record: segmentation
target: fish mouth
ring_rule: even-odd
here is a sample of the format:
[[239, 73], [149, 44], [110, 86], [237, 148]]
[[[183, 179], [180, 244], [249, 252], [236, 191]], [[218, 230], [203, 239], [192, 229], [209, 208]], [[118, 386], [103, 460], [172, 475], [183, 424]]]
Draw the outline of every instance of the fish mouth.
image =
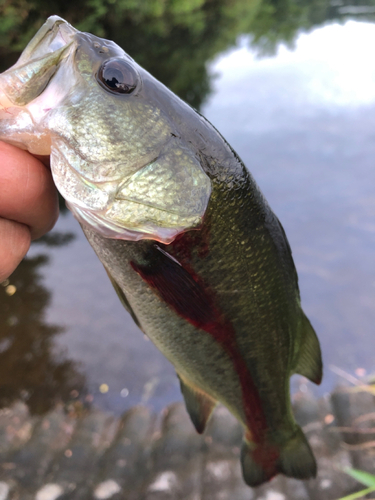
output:
[[77, 30], [64, 20], [57, 16], [51, 16], [35, 35], [24, 50], [16, 64], [0, 75], [0, 104], [4, 109], [7, 104], [13, 105], [21, 107], [28, 104], [42, 93], [51, 79], [58, 70], [61, 60], [66, 57], [73, 43]]
[[71, 43], [75, 35], [78, 31], [66, 21], [60, 17], [55, 15], [48, 18], [29, 43], [24, 50], [16, 64], [16, 66], [22, 65], [36, 59], [42, 58], [65, 47]]

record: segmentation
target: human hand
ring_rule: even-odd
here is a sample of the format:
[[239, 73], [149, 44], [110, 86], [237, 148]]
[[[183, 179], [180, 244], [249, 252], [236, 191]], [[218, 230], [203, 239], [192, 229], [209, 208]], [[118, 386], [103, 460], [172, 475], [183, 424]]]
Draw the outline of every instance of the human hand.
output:
[[13, 272], [27, 252], [31, 241], [40, 237], [53, 228], [58, 216], [58, 197], [49, 169], [38, 159], [27, 152], [6, 143], [0, 142], [0, 283], [4, 280]]

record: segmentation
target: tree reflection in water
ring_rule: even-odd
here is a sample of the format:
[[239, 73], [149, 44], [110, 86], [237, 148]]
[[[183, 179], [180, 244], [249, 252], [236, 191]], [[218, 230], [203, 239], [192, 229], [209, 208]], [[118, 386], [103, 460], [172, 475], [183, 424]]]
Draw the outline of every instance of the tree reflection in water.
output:
[[253, 46], [260, 53], [274, 53], [280, 43], [292, 44], [299, 32], [308, 30], [330, 21], [342, 22], [349, 18], [374, 21], [375, 15], [375, 0], [173, 0], [169, 1], [149, 0], [142, 2], [131, 0], [84, 0], [78, 3], [74, 0], [33, 0], [29, 2], [0, 2], [0, 72], [15, 62], [20, 53], [49, 15], [59, 14], [81, 31], [86, 31], [114, 41], [127, 51], [135, 60], [185, 101], [198, 109], [210, 93], [211, 83], [206, 64], [219, 53], [235, 45], [239, 34], [249, 34]]
[[[7, 407], [20, 398], [27, 404], [31, 413], [41, 414], [49, 410], [58, 402], [66, 403], [85, 393], [85, 379], [77, 364], [65, 358], [64, 353], [58, 350], [54, 342], [55, 336], [63, 332], [62, 327], [45, 323], [45, 312], [51, 300], [51, 293], [43, 286], [40, 269], [47, 264], [49, 259], [46, 255], [41, 254], [31, 258], [26, 257], [8, 280], [4, 281], [0, 287], [0, 407]], [[54, 232], [40, 241], [53, 246], [65, 244], [73, 239], [73, 235]]]

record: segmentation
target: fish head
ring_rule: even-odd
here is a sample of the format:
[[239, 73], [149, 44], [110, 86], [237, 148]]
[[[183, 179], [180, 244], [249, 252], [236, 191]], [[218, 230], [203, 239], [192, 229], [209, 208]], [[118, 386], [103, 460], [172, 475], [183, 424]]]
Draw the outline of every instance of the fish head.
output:
[[0, 139], [39, 155], [50, 155], [53, 178], [57, 187], [78, 220], [105, 237], [129, 240], [152, 239], [168, 244], [180, 233], [200, 226], [211, 194], [211, 181], [202, 168], [198, 152], [183, 138], [173, 114], [163, 103], [178, 98], [137, 64], [128, 54], [113, 42], [77, 30], [59, 16], [51, 16], [27, 46], [15, 65], [0, 75]]

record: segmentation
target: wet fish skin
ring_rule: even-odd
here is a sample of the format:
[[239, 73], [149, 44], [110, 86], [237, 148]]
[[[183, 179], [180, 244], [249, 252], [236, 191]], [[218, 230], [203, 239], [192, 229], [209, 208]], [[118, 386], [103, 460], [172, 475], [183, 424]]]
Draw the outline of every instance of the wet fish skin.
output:
[[[322, 370], [319, 344], [314, 331], [301, 309], [296, 270], [283, 228], [240, 159], [211, 124], [143, 70], [114, 44], [88, 34], [81, 34], [56, 17], [45, 24], [43, 35], [23, 53], [22, 65], [33, 59], [33, 54], [52, 60], [45, 52], [53, 43], [63, 55], [56, 64], [56, 73], [43, 91], [43, 76], [36, 75], [41, 94], [36, 98], [32, 91], [34, 75], [26, 65], [27, 95], [34, 96], [30, 105], [26, 103], [21, 84], [17, 94], [18, 103], [9, 103], [10, 93], [0, 98], [6, 112], [0, 113], [0, 138], [17, 144], [37, 154], [46, 138], [51, 142], [51, 162], [57, 185], [67, 198], [87, 237], [105, 268], [122, 302], [140, 327], [175, 366], [188, 411], [198, 432], [202, 432], [217, 401], [224, 403], [246, 429], [241, 458], [245, 482], [254, 487], [280, 472], [303, 480], [316, 475], [316, 464], [306, 439], [292, 416], [289, 391], [289, 377], [299, 372], [319, 384]], [[103, 61], [112, 57], [125, 58], [139, 76], [141, 82], [135, 95], [115, 96], [99, 86], [95, 75]], [[111, 211], [113, 200], [129, 208], [128, 198], [136, 193], [139, 206], [136, 224], [124, 208], [115, 220]], [[54, 91], [57, 96], [55, 106], [43, 107]], [[16, 73], [6, 72], [6, 84], [14, 78]], [[71, 82], [68, 90], [61, 91], [63, 81]], [[27, 113], [34, 113], [33, 123], [27, 122]], [[0, 90], [4, 88], [4, 76], [0, 74]], [[63, 26], [56, 31], [57, 21]]]

